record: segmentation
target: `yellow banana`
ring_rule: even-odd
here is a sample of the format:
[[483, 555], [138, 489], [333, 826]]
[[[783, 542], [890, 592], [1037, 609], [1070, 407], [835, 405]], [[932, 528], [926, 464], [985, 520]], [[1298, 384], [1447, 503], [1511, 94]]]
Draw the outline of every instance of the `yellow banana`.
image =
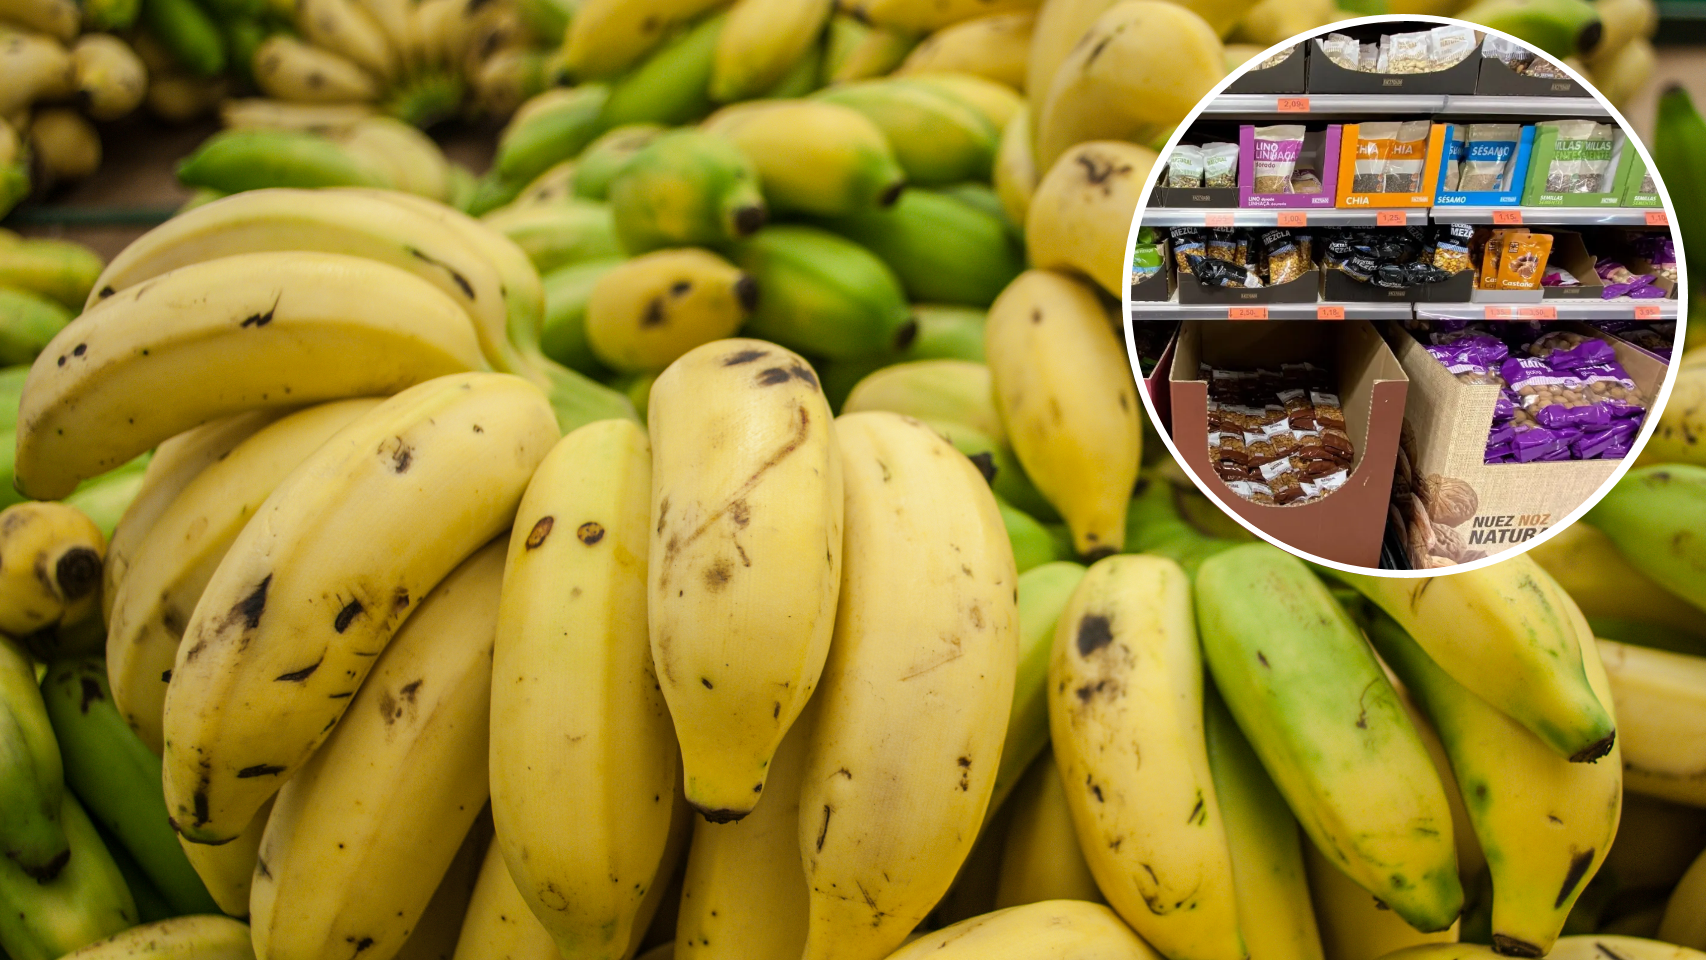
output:
[[1032, 153], [1031, 112], [1028, 103], [1020, 109], [1003, 132], [996, 157], [992, 177], [995, 189], [1009, 220], [1015, 224], [1027, 223], [1029, 206], [1039, 180]]
[[1664, 463], [1688, 463], [1706, 465], [1706, 365], [1681, 363], [1679, 367], [1671, 394], [1665, 403], [1651, 437], [1641, 451], [1637, 463], [1638, 467]]
[[250, 896], [261, 843], [277, 795], [268, 798], [237, 838], [225, 844], [215, 845], [193, 843], [179, 837], [179, 845], [222, 911], [233, 917], [248, 917], [250, 910]]
[[1033, 103], [1040, 101], [1048, 92], [1054, 77], [1072, 49], [1097, 20], [1117, 0], [1047, 0], [1037, 11], [1027, 57], [1025, 81], [1021, 88]]
[[895, 82], [905, 85], [913, 85], [933, 90], [961, 101], [977, 110], [989, 123], [999, 136], [1024, 105], [1024, 100], [1011, 86], [975, 74], [945, 70], [935, 70], [898, 74]]
[[1013, 794], [1011, 819], [1002, 844], [1000, 877], [993, 904], [998, 909], [1051, 900], [1080, 900], [1100, 903], [1104, 901], [1075, 834], [1068, 797], [1051, 751], [1045, 750], [1023, 777]]
[[377, 115], [373, 107], [361, 104], [307, 104], [261, 97], [226, 99], [219, 106], [220, 119], [224, 127], [233, 129], [256, 128], [321, 132], [343, 129], [365, 118]]
[[1310, 841], [1302, 843], [1310, 891], [1322, 940], [1326, 960], [1374, 960], [1408, 947], [1425, 944], [1457, 944], [1459, 926], [1455, 923], [1445, 930], [1432, 933], [1419, 932], [1329, 861]]
[[846, 490], [845, 560], [834, 635], [818, 696], [824, 701], [808, 749], [800, 800], [799, 837], [812, 902], [804, 960], [879, 959], [894, 950], [946, 892], [975, 839], [991, 794], [1012, 699], [1017, 653], [1016, 573], [1010, 545], [994, 498], [975, 466], [919, 421], [884, 411], [843, 415], [834, 425]]
[[727, 102], [752, 98], [775, 86], [821, 34], [834, 6], [834, 0], [736, 0], [718, 37], [708, 89], [709, 97], [715, 102]]
[[811, 367], [798, 355], [762, 340], [730, 339], [699, 346], [672, 364], [652, 386], [648, 417], [653, 450], [649, 625], [653, 657], [682, 749], [688, 801], [712, 822], [739, 820], [759, 801], [771, 756], [817, 684], [828, 650], [841, 574], [843, 498], [840, 461], [828, 408]]
[[595, 356], [613, 370], [631, 373], [661, 371], [691, 349], [733, 335], [755, 306], [759, 290], [753, 278], [707, 249], [683, 248], [646, 253], [619, 264], [595, 281], [586, 309], [586, 337]]
[[[1706, 953], [1685, 946], [1632, 936], [1606, 935], [1580, 935], [1560, 938], [1549, 956], [1549, 960], [1592, 960], [1612, 955], [1630, 960], [1700, 960]], [[1386, 955], [1389, 960], [1493, 960], [1500, 956], [1490, 946], [1466, 944], [1430, 945], [1393, 952]]]
[[1030, 269], [1000, 294], [988, 313], [985, 346], [998, 408], [1015, 453], [1039, 491], [1066, 518], [1077, 551], [1090, 559], [1117, 552], [1123, 547], [1126, 511], [1141, 461], [1141, 434], [1137, 422], [1138, 406], [1130, 370], [1107, 312], [1095, 290], [1080, 281], [1052, 271]]
[[[1587, 617], [1616, 619], [1659, 625], [1706, 638], [1706, 626], [1698, 609], [1663, 588], [1631, 565], [1605, 533], [1590, 524], [1575, 523], [1529, 551], [1529, 555], [1554, 578]], [[1674, 410], [1675, 393], [1665, 412]]]
[[907, 57], [895, 73], [901, 75], [920, 72], [953, 71], [975, 74], [1017, 89], [1024, 88], [1029, 47], [1037, 14], [1030, 9], [974, 17], [940, 29], [926, 37]]
[[78, 112], [69, 108], [37, 109], [31, 120], [28, 135], [36, 168], [49, 183], [70, 182], [87, 178], [99, 168], [102, 155], [101, 140], [93, 125]]
[[1625, 787], [1628, 791], [1696, 806], [1706, 806], [1706, 659], [1603, 640], [1598, 641], [1599, 654], [1609, 678], [1611, 697], [1619, 718]]
[[1115, 298], [1121, 298], [1129, 281], [1122, 254], [1139, 199], [1159, 156], [1150, 148], [1122, 142], [1096, 141], [1079, 144], [1064, 152], [1037, 184], [1027, 203], [1025, 237], [1030, 266], [1078, 273], [1090, 278]]
[[295, 0], [297, 26], [304, 38], [319, 48], [348, 59], [381, 82], [390, 81], [397, 76], [399, 69], [398, 55], [375, 19], [353, 0]]
[[249, 926], [228, 917], [216, 915], [188, 915], [139, 925], [66, 954], [62, 960], [175, 960], [193, 957], [199, 960], [254, 960]]
[[563, 64], [570, 74], [581, 81], [611, 77], [642, 58], [678, 26], [719, 5], [722, 0], [584, 0], [570, 23], [561, 54]]
[[893, 204], [904, 184], [905, 175], [880, 127], [851, 107], [817, 100], [758, 100], [723, 108], [703, 122], [703, 129], [731, 140], [754, 164], [767, 204], [776, 209], [828, 216], [850, 215], [873, 207]]
[[1666, 942], [1699, 950], [1706, 950], [1706, 852], [1702, 852], [1670, 893], [1656, 936]]
[[488, 807], [484, 808], [465, 837], [412, 932], [391, 960], [452, 960], [468, 908], [493, 834]]
[[13, 637], [24, 637], [46, 629], [71, 627], [98, 617], [99, 592], [106, 539], [92, 520], [74, 507], [59, 502], [23, 502], [0, 510], [0, 633]]
[[387, 170], [398, 189], [441, 202], [449, 201], [449, 162], [433, 140], [412, 125], [391, 117], [371, 117], [359, 121], [333, 135], [338, 144], [356, 156]]
[[964, 360], [940, 359], [911, 361], [882, 367], [857, 382], [842, 406], [843, 413], [880, 410], [903, 414], [922, 420], [949, 421], [966, 425], [999, 444], [1007, 441], [1000, 416], [992, 399], [992, 376], [988, 365]]
[[453, 960], [561, 960], [562, 955], [550, 933], [532, 912], [530, 906], [522, 897], [508, 870], [500, 844], [494, 840], [486, 851], [458, 938]]
[[274, 34], [266, 39], [255, 51], [252, 69], [257, 84], [267, 96], [282, 100], [316, 104], [359, 104], [377, 100], [381, 91], [378, 81], [354, 62], [336, 53], [309, 44], [284, 34]]
[[141, 60], [127, 44], [110, 34], [92, 33], [80, 37], [71, 49], [78, 89], [86, 104], [86, 111], [91, 118], [104, 121], [117, 119], [131, 112], [141, 103], [147, 87], [147, 72]]
[[[0, 116], [15, 122], [15, 116], [39, 100], [55, 99], [72, 93], [75, 89], [75, 62], [69, 51], [56, 39], [52, 37], [0, 28], [0, 71], [8, 78], [5, 88], [0, 91]], [[55, 4], [64, 2], [66, 6], [72, 6], [65, 0], [51, 0]], [[20, 126], [16, 132], [23, 134]]]
[[1141, 940], [1106, 906], [1081, 901], [1055, 900], [1009, 908], [972, 918], [937, 931], [924, 934], [889, 956], [888, 960], [1023, 960], [1046, 956], [1060, 960], [1161, 960], [1161, 955]]
[[72, 42], [79, 32], [82, 19], [78, 6], [70, 0], [3, 0], [0, 4], [0, 24], [9, 21], [67, 43]]
[[928, 3], [917, 0], [848, 0], [842, 4], [861, 20], [868, 23], [919, 32], [933, 31], [981, 15], [1016, 10], [1035, 9], [1040, 0], [932, 0]]

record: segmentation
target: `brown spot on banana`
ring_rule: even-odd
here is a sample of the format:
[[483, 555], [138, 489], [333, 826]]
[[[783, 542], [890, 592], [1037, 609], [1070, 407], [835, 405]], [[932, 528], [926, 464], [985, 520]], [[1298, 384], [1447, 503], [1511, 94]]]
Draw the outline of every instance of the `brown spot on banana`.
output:
[[532, 550], [543, 544], [554, 526], [554, 517], [548, 516], [542, 518], [533, 525], [525, 541], [525, 549]]
[[1080, 655], [1086, 657], [1112, 642], [1111, 621], [1108, 616], [1099, 614], [1088, 614], [1081, 618], [1077, 634], [1077, 645]]
[[321, 658], [306, 667], [277, 676], [274, 682], [299, 682], [307, 680], [318, 668], [323, 661], [324, 653]]
[[726, 367], [748, 363], [769, 355], [768, 351], [752, 349], [747, 349], [725, 356], [722, 360], [722, 366]]
[[605, 534], [605, 528], [600, 524], [594, 521], [589, 521], [577, 527], [577, 539], [585, 545], [592, 546], [600, 542]]
[[352, 600], [340, 609], [334, 620], [334, 630], [340, 634], [345, 632], [354, 618], [364, 612], [364, 607], [359, 600]]

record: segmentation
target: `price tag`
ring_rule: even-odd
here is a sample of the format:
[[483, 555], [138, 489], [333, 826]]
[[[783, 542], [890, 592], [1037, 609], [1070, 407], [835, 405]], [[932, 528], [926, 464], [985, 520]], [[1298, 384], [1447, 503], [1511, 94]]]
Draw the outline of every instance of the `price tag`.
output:
[[1307, 226], [1307, 214], [1302, 211], [1282, 211], [1277, 214], [1277, 226], [1287, 228], [1302, 228]]
[[1523, 221], [1521, 209], [1498, 209], [1493, 211], [1493, 223], [1499, 225], [1520, 225]]
[[1661, 318], [1661, 310], [1659, 306], [1651, 304], [1635, 305], [1635, 318], [1639, 320], [1656, 320]]
[[1251, 307], [1230, 307], [1228, 313], [1228, 320], [1268, 320], [1268, 309], [1264, 306], [1253, 306]]
[[1234, 226], [1235, 218], [1235, 214], [1228, 212], [1216, 212], [1204, 214], [1204, 224], [1208, 227], [1230, 227]]
[[1317, 307], [1317, 320], [1345, 320], [1345, 308], [1342, 306], [1333, 306], [1323, 305]]
[[1645, 213], [1645, 223], [1650, 226], [1667, 226], [1669, 223], [1667, 212], [1661, 209], [1659, 210], [1650, 210]]
[[1507, 307], [1488, 306], [1484, 308], [1483, 319], [1492, 320], [1507, 320], [1513, 318], [1513, 312], [1511, 308]]
[[1377, 212], [1377, 225], [1383, 227], [1391, 227], [1404, 226], [1407, 222], [1407, 212], [1403, 210], [1382, 210]]
[[1310, 111], [1310, 101], [1308, 97], [1279, 97], [1277, 103], [1277, 111], [1281, 113], [1306, 113]]
[[1557, 311], [1555, 306], [1525, 306], [1516, 308], [1515, 315], [1516, 319], [1523, 320], [1557, 320]]

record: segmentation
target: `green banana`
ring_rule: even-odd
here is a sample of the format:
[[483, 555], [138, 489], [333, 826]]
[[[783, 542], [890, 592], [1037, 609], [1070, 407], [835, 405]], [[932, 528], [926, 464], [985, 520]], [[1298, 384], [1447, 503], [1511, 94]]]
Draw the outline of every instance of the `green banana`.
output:
[[853, 242], [817, 228], [787, 225], [764, 228], [733, 250], [733, 262], [755, 279], [761, 296], [744, 329], [744, 335], [767, 340], [816, 356], [838, 359], [877, 355], [904, 348], [917, 332], [898, 280], [881, 260]]
[[97, 822], [93, 825], [100, 840], [122, 876], [136, 906], [138, 923], [146, 924], [180, 915], [159, 891], [136, 861], [125, 849], [118, 839]]
[[515, 6], [528, 30], [535, 36], [549, 38], [562, 38], [579, 4], [578, 0], [519, 0]]
[[822, 75], [826, 83], [842, 84], [884, 76], [900, 66], [922, 38], [916, 33], [898, 27], [874, 26], [847, 12], [839, 11], [831, 16]]
[[987, 307], [1025, 267], [1025, 249], [1015, 242], [1004, 217], [947, 195], [916, 189], [903, 191], [896, 202], [888, 208], [868, 208], [855, 214], [822, 220], [825, 227], [862, 245], [882, 259], [894, 271], [911, 300]]
[[139, 0], [86, 0], [81, 5], [86, 29], [98, 31], [117, 32], [129, 29], [138, 17], [141, 5]]
[[1006, 442], [1001, 421], [991, 399], [991, 373], [985, 364], [958, 360], [911, 361], [882, 368], [858, 382], [844, 403], [841, 412], [851, 413], [867, 410], [885, 410], [924, 420], [936, 419], [963, 423], [983, 432], [997, 442]]
[[654, 53], [624, 76], [611, 83], [611, 91], [600, 118], [601, 128], [606, 130], [625, 125], [649, 123], [677, 126], [697, 121], [711, 112], [713, 106], [707, 91], [717, 42], [728, 16], [725, 10], [708, 16]]
[[516, 192], [554, 164], [578, 155], [600, 131], [600, 117], [612, 90], [605, 84], [584, 84], [575, 88], [547, 90], [523, 103], [500, 135], [492, 171], [502, 183], [515, 184]]
[[608, 205], [578, 198], [565, 198], [558, 201], [502, 208], [483, 215], [482, 221], [515, 242], [528, 256], [538, 271], [543, 274], [572, 264], [621, 254], [611, 209]]
[[864, 114], [883, 131], [910, 183], [918, 186], [945, 185], [970, 180], [989, 181], [1000, 139], [998, 130], [981, 112], [963, 101], [930, 87], [893, 80], [871, 80], [829, 87], [814, 97], [853, 108]]
[[1643, 467], [1628, 472], [1583, 519], [1607, 534], [1629, 563], [1656, 583], [1702, 610], [1706, 610], [1706, 543], [1702, 543], [1699, 531], [1706, 530], [1706, 467], [1674, 464]]
[[1604, 31], [1596, 6], [1587, 0], [1481, 0], [1454, 14], [1460, 19], [1502, 31], [1558, 59], [1591, 56], [1599, 46]]
[[1047, 681], [1056, 624], [1088, 569], [1070, 560], [1042, 564], [1019, 575], [1017, 582], [1019, 627], [1019, 647], [1013, 705], [985, 823], [992, 819], [1033, 761], [1042, 753], [1049, 740]]
[[[1706, 121], [1697, 110], [1687, 89], [1680, 84], [1671, 84], [1658, 98], [1651, 151], [1656, 171], [1667, 184], [1698, 184], [1706, 174]], [[1676, 209], [1675, 229], [1681, 233], [1691, 272], [1696, 265], [1706, 264], [1706, 198], [1693, 189], [1680, 189], [1670, 198]]]
[[1419, 931], [1445, 930], [1455, 920], [1463, 904], [1449, 805], [1426, 748], [1360, 632], [1305, 563], [1265, 543], [1240, 545], [1206, 559], [1198, 569], [1194, 589], [1204, 659], [1234, 718], [1315, 846], [1334, 864]]
[[211, 188], [228, 194], [272, 187], [316, 188], [349, 186], [392, 187], [383, 174], [359, 160], [330, 139], [311, 133], [278, 129], [248, 128], [223, 131], [210, 138], [177, 166], [177, 178], [186, 186]]
[[0, 364], [29, 364], [61, 328], [72, 319], [72, 314], [63, 305], [26, 291], [0, 287]]
[[46, 239], [31, 239], [16, 241], [0, 241], [0, 286], [33, 293], [59, 303], [75, 313], [81, 311], [89, 293], [106, 264], [89, 248], [75, 242]]
[[1137, 493], [1131, 501], [1127, 516], [1125, 549], [1130, 552], [1158, 554], [1175, 560], [1193, 577], [1204, 560], [1244, 541], [1207, 536], [1182, 516], [1178, 506], [1179, 498], [1191, 495], [1190, 491], [1181, 490], [1165, 479], [1146, 478], [1139, 481]]
[[138, 921], [135, 903], [122, 875], [87, 814], [72, 794], [65, 794], [60, 812], [72, 853], [63, 870], [50, 882], [38, 882], [9, 860], [0, 860], [0, 948], [14, 960], [55, 960], [79, 948], [134, 926]]
[[814, 42], [809, 46], [774, 86], [762, 93], [758, 99], [791, 99], [805, 97], [822, 86], [822, 73], [826, 52], [826, 45], [821, 42]]
[[617, 235], [629, 255], [672, 246], [717, 246], [752, 235], [767, 220], [767, 210], [752, 163], [735, 147], [720, 138], [696, 129], [678, 129], [662, 134], [635, 154], [610, 182], [609, 195]]
[[572, 175], [572, 189], [575, 194], [588, 200], [607, 201], [610, 183], [633, 156], [666, 131], [666, 127], [650, 122], [628, 124], [611, 129], [596, 139], [577, 157]]
[[162, 785], [162, 764], [123, 719], [112, 700], [103, 658], [89, 657], [53, 663], [42, 683], [42, 695], [63, 753], [66, 784], [82, 800], [92, 818], [113, 834], [178, 915], [220, 912], [217, 905], [185, 855], [169, 823]]
[[140, 21], [147, 29], [172, 55], [175, 59], [192, 73], [201, 77], [215, 77], [225, 69], [227, 62], [225, 45], [217, 23], [195, 0], [141, 0]]
[[29, 194], [31, 187], [29, 168], [29, 158], [25, 155], [21, 155], [8, 163], [0, 163], [0, 217], [1, 219]]
[[111, 471], [85, 481], [71, 494], [65, 498], [65, 503], [76, 508], [88, 516], [109, 540], [124, 513], [141, 489], [144, 472], [151, 454], [146, 453]]
[[61, 815], [64, 786], [62, 755], [37, 683], [35, 664], [23, 648], [11, 639], [0, 635], [0, 852], [5, 854], [6, 867], [37, 879], [50, 880], [63, 871], [70, 850]]
[[[882, 356], [844, 360], [827, 360], [814, 364], [832, 408], [839, 410], [846, 397], [859, 380], [885, 366], [915, 360], [938, 359], [957, 359], [983, 363], [985, 358], [984, 341], [985, 311], [965, 306], [915, 303], [910, 307], [917, 326], [916, 334], [904, 348]], [[1036, 513], [1030, 507], [1022, 507], [1029, 512]]]
[[251, 86], [257, 85], [252, 68], [256, 52], [272, 31], [265, 23], [255, 17], [233, 17], [220, 23], [228, 53], [228, 60], [241, 81]]
[[[30, 368], [27, 363], [0, 368], [0, 428], [10, 432], [16, 428], [19, 405]], [[11, 487], [8, 482], [5, 487]]]
[[1070, 555], [1063, 555], [1058, 553], [1047, 529], [1039, 522], [997, 496], [996, 500], [1012, 547], [1016, 568], [1021, 574], [1030, 569], [1053, 561], [1070, 559]]
[[618, 264], [624, 262], [622, 258], [610, 257], [585, 261], [560, 268], [542, 277], [545, 294], [545, 317], [540, 336], [540, 346], [545, 355], [570, 369], [592, 377], [600, 377], [610, 373], [592, 352], [586, 332], [585, 317], [591, 292], [598, 279]]
[[506, 180], [494, 169], [471, 183], [462, 202], [454, 206], [471, 216], [479, 217], [515, 202], [533, 181], [525, 180]]

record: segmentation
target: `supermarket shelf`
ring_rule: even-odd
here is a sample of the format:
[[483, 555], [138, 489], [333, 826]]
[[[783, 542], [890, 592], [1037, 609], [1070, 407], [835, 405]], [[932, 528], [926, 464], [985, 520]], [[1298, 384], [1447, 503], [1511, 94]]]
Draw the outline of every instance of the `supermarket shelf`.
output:
[[[1376, 226], [1381, 214], [1403, 213], [1407, 224], [1423, 225], [1428, 222], [1428, 208], [1390, 210], [1325, 208], [1311, 210], [1289, 209], [1201, 208], [1166, 208], [1150, 207], [1143, 210], [1141, 226], [1162, 227], [1205, 226], [1212, 222], [1215, 226], [1262, 227], [1278, 226], [1281, 215], [1303, 215], [1308, 226]], [[1288, 225], [1298, 225], [1292, 220]]]
[[[1131, 311], [1133, 322], [1193, 319], [1223, 319], [1313, 320], [1328, 319], [1322, 313], [1333, 314], [1342, 309], [1344, 315], [1329, 317], [1333, 319], [1406, 319], [1412, 317], [1413, 303], [1368, 303], [1356, 302], [1334, 303], [1292, 303], [1253, 305], [1249, 307], [1230, 307], [1226, 305], [1184, 304], [1170, 302], [1133, 302]], [[1247, 315], [1252, 311], [1265, 311], [1265, 317]], [[1232, 311], [1239, 311], [1242, 315], [1234, 317]]]
[[1514, 115], [1588, 118], [1593, 117], [1609, 117], [1609, 112], [1597, 98], [1589, 97], [1456, 96], [1447, 96], [1440, 112], [1452, 114]]
[[1433, 207], [1430, 212], [1435, 223], [1457, 223], [1488, 224], [1500, 222], [1496, 214], [1508, 214], [1514, 211], [1520, 216], [1520, 223], [1536, 225], [1565, 225], [1576, 226], [1595, 225], [1662, 226], [1664, 223], [1649, 223], [1649, 217], [1665, 218], [1666, 211], [1660, 208], [1527, 207]]
[[1377, 303], [1357, 302], [1264, 304], [1245, 307], [1167, 302], [1133, 302], [1130, 311], [1133, 322], [1220, 319], [1258, 320], [1385, 319], [1408, 319], [1413, 316], [1433, 319], [1504, 320], [1599, 320], [1629, 318], [1648, 320], [1675, 320], [1678, 315], [1678, 300], [1638, 300], [1625, 298], [1613, 300], [1548, 300], [1537, 303]]
[[[1489, 318], [1489, 311], [1510, 311], [1503, 319], [1599, 320], [1635, 318], [1638, 309], [1647, 314], [1639, 319], [1660, 320], [1675, 320], [1678, 315], [1678, 300], [1620, 298], [1612, 300], [1546, 300], [1539, 303], [1518, 304], [1470, 303], [1445, 304], [1441, 303], [1414, 304], [1417, 317], [1433, 319], [1499, 319], [1498, 313]], [[1533, 311], [1546, 312], [1547, 316], [1536, 316]]]
[[1589, 97], [1527, 97], [1505, 96], [1323, 94], [1307, 95], [1241, 95], [1221, 95], [1203, 109], [1204, 115], [1305, 113], [1327, 115], [1414, 114], [1497, 115], [1540, 117], [1606, 117], [1610, 114], [1597, 99]]

